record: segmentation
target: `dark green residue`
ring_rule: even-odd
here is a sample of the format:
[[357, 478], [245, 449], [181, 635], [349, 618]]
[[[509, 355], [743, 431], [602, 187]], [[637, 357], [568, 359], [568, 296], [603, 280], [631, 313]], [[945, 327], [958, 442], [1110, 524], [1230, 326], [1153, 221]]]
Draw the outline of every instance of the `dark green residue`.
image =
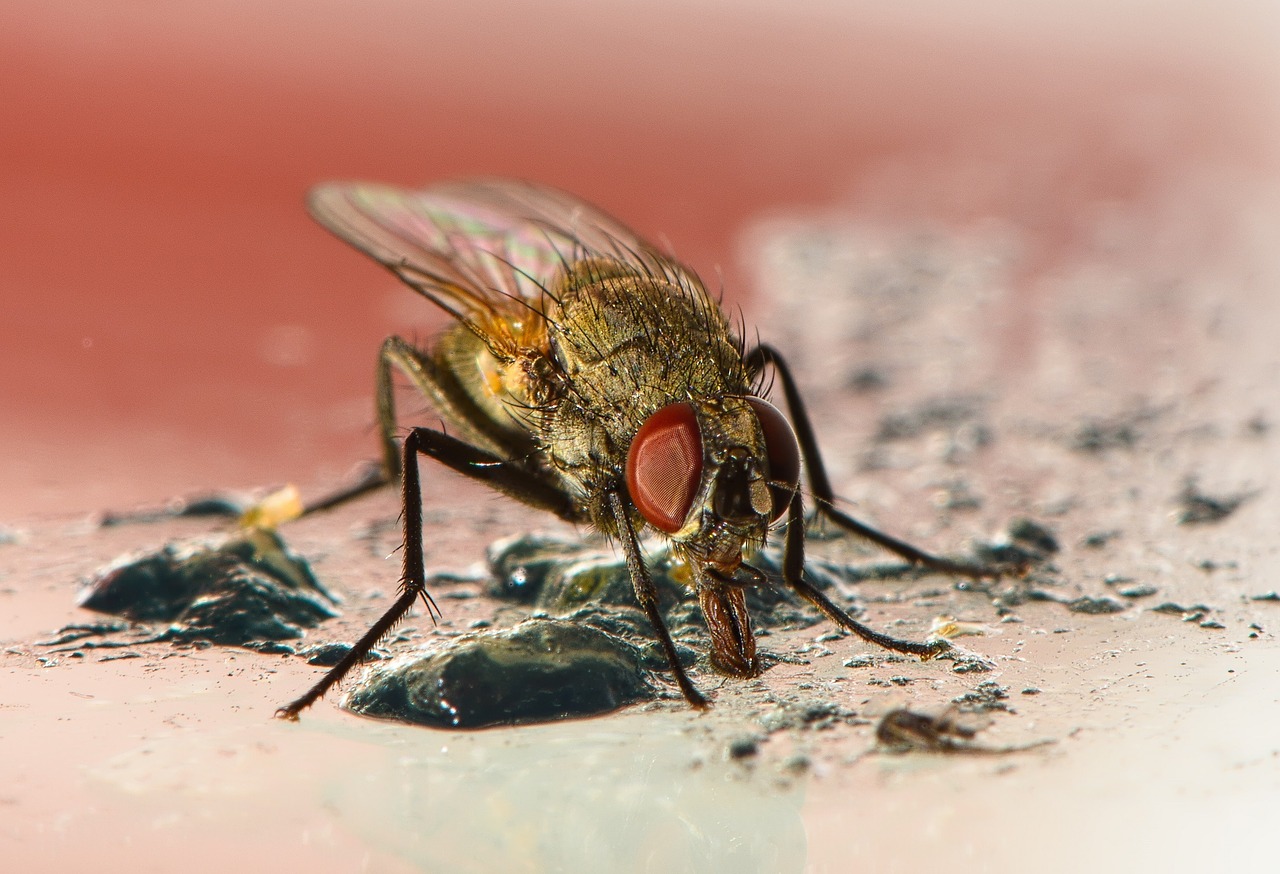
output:
[[598, 715], [632, 703], [657, 697], [645, 679], [639, 649], [626, 641], [580, 622], [551, 619], [530, 619], [508, 630], [480, 632], [449, 639], [424, 655], [400, 659], [371, 671], [343, 704], [356, 713], [443, 728], [472, 728], [519, 724]]
[[495, 542], [486, 550], [491, 579], [488, 593], [502, 599], [532, 604], [542, 590], [544, 582], [552, 569], [565, 563], [565, 555], [581, 550], [581, 543], [541, 535], [519, 535]]
[[[600, 551], [577, 541], [562, 540], [542, 535], [525, 535], [496, 542], [487, 550], [491, 576], [490, 595], [532, 606], [550, 615], [564, 617], [586, 610], [602, 614], [638, 607], [630, 574], [624, 560], [617, 553]], [[747, 587], [747, 605], [757, 629], [806, 626], [822, 621], [819, 614], [796, 597], [785, 595], [781, 579], [781, 556], [774, 547], [748, 557], [748, 562], [764, 574], [769, 583]], [[647, 550], [647, 564], [658, 595], [659, 609], [678, 638], [682, 628], [705, 635], [697, 600], [687, 586], [688, 570], [677, 564], [665, 546]], [[839, 579], [852, 583], [868, 577], [865, 569], [812, 560], [806, 565], [806, 576], [821, 589], [831, 590]], [[640, 619], [640, 634], [651, 637], [646, 620]], [[626, 623], [634, 625], [634, 617], [625, 616]]]
[[288, 551], [276, 532], [253, 528], [222, 540], [172, 543], [155, 552], [121, 559], [93, 577], [79, 599], [81, 607], [139, 622], [171, 622], [166, 638], [260, 648], [264, 642], [301, 638], [303, 631], [337, 615], [332, 606], [336, 601], [315, 578], [305, 560]]

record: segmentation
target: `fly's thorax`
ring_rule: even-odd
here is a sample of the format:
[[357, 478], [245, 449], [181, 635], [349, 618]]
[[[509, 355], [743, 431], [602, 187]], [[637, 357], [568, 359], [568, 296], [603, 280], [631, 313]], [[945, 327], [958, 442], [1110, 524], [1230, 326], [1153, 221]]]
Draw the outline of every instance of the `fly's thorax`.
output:
[[602, 415], [617, 414], [620, 429], [614, 436], [622, 440], [634, 431], [649, 413], [674, 399], [742, 393], [748, 380], [740, 343], [736, 341], [720, 308], [695, 279], [643, 274], [632, 265], [594, 259], [577, 263], [558, 288], [557, 303], [549, 307], [548, 316], [551, 352], [583, 403]]
[[686, 276], [649, 275], [630, 265], [596, 258], [575, 264], [559, 283], [547, 312], [550, 353], [564, 389], [545, 421], [540, 437], [552, 461], [572, 487], [586, 501], [600, 500], [604, 490], [621, 482], [630, 443], [649, 416], [670, 403], [698, 397], [715, 398], [746, 393], [748, 378], [741, 350], [718, 306], [696, 281]]

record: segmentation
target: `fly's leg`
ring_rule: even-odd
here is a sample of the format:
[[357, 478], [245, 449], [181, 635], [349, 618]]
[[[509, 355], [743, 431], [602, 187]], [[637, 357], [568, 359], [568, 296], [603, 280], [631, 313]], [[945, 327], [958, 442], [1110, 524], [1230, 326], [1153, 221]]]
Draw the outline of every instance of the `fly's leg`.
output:
[[[456, 413], [461, 421], [466, 413], [455, 399], [459, 393], [450, 380], [443, 378], [434, 362], [410, 343], [396, 335], [385, 340], [380, 350], [376, 370], [376, 411], [382, 460], [366, 464], [355, 482], [306, 503], [285, 518], [290, 519], [334, 508], [399, 480], [401, 468], [400, 447], [396, 435], [397, 426], [391, 368], [399, 369], [442, 415]], [[214, 494], [197, 498], [176, 501], [163, 508], [124, 512], [107, 512], [102, 517], [99, 524], [106, 526], [188, 516], [217, 516], [250, 520], [261, 514], [262, 504], [246, 506], [230, 495]]]
[[772, 366], [780, 381], [804, 462], [805, 471], [815, 500], [816, 510], [838, 526], [872, 542], [912, 563], [943, 573], [959, 575], [977, 579], [998, 577], [1012, 569], [955, 561], [935, 555], [871, 527], [836, 508], [834, 502], [834, 493], [824, 466], [804, 403], [789, 369], [779, 353], [770, 346], [760, 345], [749, 352], [746, 361], [750, 372], [757, 373], [767, 364]]
[[951, 648], [945, 640], [923, 643], [899, 639], [876, 631], [854, 619], [809, 581], [804, 578], [804, 526], [801, 495], [798, 491], [793, 496], [788, 511], [782, 570], [784, 583], [813, 604], [833, 622], [864, 639], [888, 650], [916, 655], [925, 661]]
[[509, 445], [510, 437], [495, 430], [490, 420], [476, 406], [448, 368], [439, 366], [434, 359], [401, 337], [393, 336], [385, 339], [380, 349], [376, 371], [376, 411], [382, 460], [380, 465], [371, 465], [357, 482], [336, 492], [304, 505], [303, 514], [329, 509], [400, 479], [402, 467], [397, 427], [393, 369], [400, 371], [440, 417], [456, 426], [467, 441], [476, 447], [514, 458], [521, 450]]
[[397, 423], [393, 369], [400, 371], [441, 416], [447, 420], [467, 422], [469, 410], [460, 390], [447, 374], [442, 373], [430, 357], [399, 336], [392, 336], [385, 339], [379, 351], [375, 379], [375, 401], [381, 459], [381, 464], [370, 463], [355, 483], [303, 505], [302, 515], [331, 509], [379, 488], [400, 480], [402, 467], [400, 442], [397, 438]]
[[609, 491], [606, 498], [618, 530], [618, 534], [638, 602], [648, 619], [671, 667], [675, 679], [685, 699], [695, 708], [706, 709], [710, 703], [694, 686], [680, 663], [673, 640], [658, 607], [657, 592], [640, 549], [637, 536], [630, 520], [628, 500], [618, 491]]
[[332, 509], [398, 480], [401, 472], [400, 448], [396, 439], [396, 420], [392, 366], [399, 368], [423, 394], [429, 394], [424, 386], [431, 385], [432, 363], [409, 343], [396, 335], [386, 339], [380, 349], [376, 369], [376, 394], [375, 398], [382, 462], [367, 464], [356, 482], [304, 504], [301, 515]]
[[417, 600], [421, 599], [433, 619], [440, 614], [427, 589], [424, 559], [422, 494], [417, 456], [421, 454], [436, 460], [453, 470], [480, 481], [533, 507], [549, 511], [569, 521], [580, 522], [582, 517], [569, 495], [536, 473], [436, 430], [414, 427], [404, 441], [403, 454], [396, 462], [401, 469], [404, 532], [403, 563], [398, 597], [382, 617], [360, 638], [340, 661], [302, 696], [276, 711], [276, 717], [292, 719], [320, 698], [368, 655], [369, 651], [402, 619]]

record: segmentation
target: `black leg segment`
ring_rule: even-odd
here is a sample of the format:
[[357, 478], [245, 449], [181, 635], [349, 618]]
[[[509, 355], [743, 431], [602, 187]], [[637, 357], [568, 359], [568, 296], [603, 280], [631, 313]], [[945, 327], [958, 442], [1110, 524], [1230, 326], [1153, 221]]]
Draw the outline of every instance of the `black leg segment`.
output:
[[320, 698], [366, 657], [371, 649], [405, 616], [416, 601], [420, 598], [434, 620], [440, 613], [426, 588], [423, 528], [422, 494], [417, 456], [421, 454], [436, 459], [449, 468], [513, 496], [531, 506], [550, 511], [570, 521], [579, 521], [571, 497], [537, 474], [441, 432], [425, 428], [413, 428], [404, 442], [402, 459], [403, 561], [399, 595], [393, 604], [353, 646], [344, 658], [302, 696], [276, 711], [278, 717], [292, 719]]
[[955, 561], [935, 555], [866, 525], [836, 508], [834, 495], [803, 400], [789, 369], [781, 355], [769, 345], [759, 345], [745, 356], [749, 371], [756, 375], [766, 365], [772, 366], [781, 384], [803, 459], [805, 472], [815, 501], [815, 509], [838, 526], [870, 541], [914, 564], [942, 573], [965, 576], [976, 579], [998, 577], [1012, 569]]

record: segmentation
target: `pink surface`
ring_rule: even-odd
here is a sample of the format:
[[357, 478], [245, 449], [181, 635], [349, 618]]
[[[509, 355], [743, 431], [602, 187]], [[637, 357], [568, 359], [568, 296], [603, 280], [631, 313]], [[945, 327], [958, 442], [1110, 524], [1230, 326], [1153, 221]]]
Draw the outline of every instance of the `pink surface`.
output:
[[[569, 870], [577, 852], [598, 870], [735, 871], [813, 870], [1265, 870], [1278, 781], [1275, 584], [1277, 369], [1276, 20], [1252, 4], [784, 3], [561, 3], [551, 12], [492, 3], [12, 3], [0, 11], [0, 525], [18, 534], [0, 549], [0, 637], [6, 684], [0, 714], [0, 859], [15, 870], [307, 870]], [[154, 645], [122, 661], [51, 653], [48, 630], [90, 617], [74, 606], [74, 584], [118, 554], [210, 531], [206, 520], [93, 529], [68, 518], [211, 488], [297, 481], [312, 496], [374, 452], [371, 392], [375, 350], [386, 333], [427, 334], [435, 324], [428, 306], [307, 219], [302, 195], [317, 180], [362, 177], [403, 184], [474, 173], [525, 175], [589, 197], [675, 250], [750, 308], [748, 239], [790, 255], [786, 271], [825, 279], [826, 300], [850, 313], [849, 281], [922, 271], [941, 293], [864, 345], [892, 364], [887, 391], [855, 394], [807, 332], [849, 336], [826, 308], [796, 319], [794, 283], [774, 281], [758, 301], [783, 312], [760, 331], [791, 331], [840, 491], [895, 531], [944, 549], [1029, 513], [1059, 532], [1064, 596], [1108, 594], [1107, 577], [1152, 584], [1161, 594], [1110, 616], [1079, 616], [1052, 602], [1025, 603], [1010, 626], [981, 597], [934, 578], [867, 591], [868, 620], [923, 635], [939, 591], [991, 634], [962, 642], [997, 662], [992, 674], [958, 675], [944, 663], [844, 667], [858, 645], [829, 639], [830, 658], [810, 655], [825, 625], [768, 638], [771, 652], [801, 655], [766, 672], [763, 689], [725, 682], [706, 717], [676, 708], [532, 729], [446, 735], [357, 719], [326, 701], [295, 726], [269, 717], [316, 676], [300, 659]], [[991, 744], [1058, 741], [1019, 757], [868, 757], [871, 725], [775, 733], [750, 763], [727, 762], [724, 749], [802, 686], [873, 721], [889, 705], [935, 711], [987, 678], [1008, 687], [1014, 708], [981, 736]], [[380, 610], [397, 572], [394, 494], [290, 525], [287, 537], [347, 599], [344, 617], [310, 639], [354, 638]], [[923, 435], [896, 466], [859, 467], [881, 414], [971, 387], [991, 395], [1000, 440], [958, 468]], [[431, 568], [464, 570], [494, 538], [548, 524], [472, 484], [452, 482], [429, 508]], [[1206, 490], [1254, 496], [1221, 526], [1175, 526], [1175, 496], [1186, 474], [1203, 474]], [[1085, 455], [1067, 445], [1077, 423], [1149, 413], [1136, 447]], [[928, 501], [959, 473], [987, 500], [980, 511], [946, 510]], [[496, 616], [489, 600], [450, 600], [444, 631]], [[1211, 606], [1216, 629], [1150, 610], [1163, 599]], [[1084, 536], [1123, 531], [1100, 550], [1081, 547]], [[812, 760], [805, 777], [787, 764], [792, 748]], [[768, 214], [799, 216], [747, 234]], [[815, 239], [831, 243], [808, 264], [801, 256]]]
[[0, 153], [0, 390], [1, 514], [10, 517], [158, 500], [199, 487], [334, 478], [371, 449], [369, 393], [376, 344], [390, 331], [421, 333], [438, 323], [423, 304], [310, 223], [301, 206], [305, 189], [322, 179], [362, 177], [404, 184], [475, 173], [513, 174], [560, 185], [603, 205], [647, 234], [666, 239], [706, 276], [721, 268], [731, 301], [746, 294], [734, 240], [744, 223], [763, 212], [834, 204], [953, 223], [997, 217], [1031, 229], [1022, 269], [1033, 275], [1077, 243], [1077, 219], [1100, 204], [1139, 197], [1190, 162], [1227, 161], [1254, 171], [1270, 168], [1275, 84], [1266, 38], [1271, 23], [1257, 15], [1168, 6], [1154, 21], [1137, 12], [1006, 13], [994, 5], [960, 15], [942, 4], [930, 14], [763, 4], [735, 14], [712, 4], [560, 4], [552, 13], [503, 4], [258, 4], [17, 4], [0, 13], [0, 81], [5, 95]]

